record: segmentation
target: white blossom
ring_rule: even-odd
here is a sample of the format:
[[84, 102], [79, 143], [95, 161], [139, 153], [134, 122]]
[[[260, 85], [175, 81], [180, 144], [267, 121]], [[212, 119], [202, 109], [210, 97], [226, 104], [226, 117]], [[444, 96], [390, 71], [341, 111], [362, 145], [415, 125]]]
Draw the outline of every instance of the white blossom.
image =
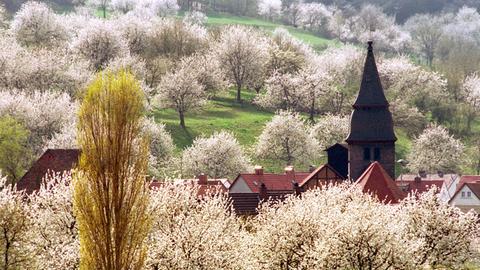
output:
[[250, 162], [236, 138], [231, 133], [222, 131], [223, 132], [215, 133], [209, 137], [202, 137], [196, 138], [191, 146], [184, 150], [182, 157], [182, 161], [183, 171], [185, 175], [195, 177], [203, 173], [213, 178], [224, 178], [229, 177], [229, 179], [236, 177], [239, 173], [247, 171], [251, 167]]
[[166, 129], [164, 124], [159, 124], [155, 122], [153, 118], [147, 118], [144, 122], [144, 131], [150, 139], [150, 149], [149, 168], [150, 172], [155, 176], [159, 176], [161, 171], [168, 163], [172, 157], [175, 146], [174, 146], [172, 137], [171, 136]]
[[316, 151], [322, 152], [327, 148], [337, 143], [343, 143], [347, 137], [349, 131], [350, 125], [350, 118], [347, 116], [327, 114], [316, 121], [316, 123], [311, 129], [311, 136], [315, 138], [318, 142], [319, 149]]
[[196, 75], [194, 71], [196, 67], [190, 64], [186, 64], [172, 72], [167, 73], [162, 79], [158, 87], [157, 103], [164, 108], [173, 108], [178, 112], [180, 120], [180, 126], [185, 128], [184, 116], [186, 112], [196, 109], [202, 106], [206, 101], [207, 96], [204, 87], [198, 83]]
[[138, 1], [134, 0], [112, 0], [111, 5], [114, 10], [116, 10], [126, 13], [134, 9], [135, 9], [136, 6]]
[[193, 12], [188, 12], [185, 14], [184, 21], [185, 22], [190, 24], [205, 25], [208, 19], [208, 17], [203, 13], [199, 11], [191, 11]]
[[287, 111], [279, 111], [266, 126], [258, 139], [258, 142], [256, 146], [256, 154], [262, 158], [268, 158], [284, 162], [288, 165], [291, 165], [295, 163], [305, 164], [314, 160], [317, 156], [315, 149], [317, 149], [315, 139], [312, 138], [302, 120], [298, 114]]
[[113, 27], [113, 23], [95, 20], [87, 27], [81, 30], [77, 39], [73, 43], [72, 47], [76, 54], [82, 57], [86, 60], [90, 62], [91, 66], [96, 70], [100, 70], [110, 61], [117, 57], [124, 55], [127, 49], [124, 41], [119, 33]]
[[221, 33], [219, 41], [215, 46], [215, 51], [218, 57], [221, 66], [225, 73], [229, 81], [236, 85], [237, 91], [237, 101], [241, 102], [241, 89], [245, 85], [259, 74], [264, 72], [265, 65], [267, 60], [267, 46], [265, 38], [252, 29], [240, 26], [230, 26]]
[[229, 211], [229, 204], [227, 198], [221, 195], [213, 196], [206, 196], [200, 201], [197, 195], [198, 187], [189, 185], [179, 185], [175, 186], [167, 184], [152, 192], [150, 206], [153, 219], [152, 229], [148, 241], [149, 250], [147, 261], [147, 266], [154, 269], [238, 269], [246, 259], [241, 257], [241, 248], [244, 232], [240, 231], [241, 226], [235, 214]]
[[67, 35], [66, 30], [59, 18], [54, 13], [46, 4], [38, 2], [26, 2], [16, 14], [12, 23], [12, 30], [19, 43], [26, 46], [36, 46], [41, 47], [48, 46], [50, 47], [57, 46], [61, 43], [67, 41]]
[[407, 159], [409, 163], [408, 166], [411, 171], [416, 171], [423, 170], [427, 172], [434, 173], [438, 171], [449, 172], [456, 172], [461, 164], [464, 146], [460, 141], [452, 136], [444, 127], [437, 125], [432, 125], [423, 131], [414, 141]]
[[300, 5], [300, 23], [303, 27], [316, 32], [325, 33], [328, 28], [328, 23], [332, 16], [332, 12], [322, 3], [305, 3]]
[[282, 1], [280, 0], [259, 0], [258, 3], [258, 13], [259, 15], [267, 17], [269, 19], [273, 19], [279, 16], [281, 12], [282, 6]]
[[427, 266], [434, 268], [438, 266], [456, 268], [460, 267], [473, 256], [472, 244], [478, 237], [479, 228], [477, 223], [478, 217], [475, 216], [474, 212], [462, 213], [459, 208], [451, 207], [440, 199], [436, 193], [437, 189], [434, 187], [428, 192], [421, 194], [413, 194], [403, 201], [401, 205], [405, 220], [406, 227], [403, 233], [407, 239], [416, 239], [417, 245], [410, 259], [416, 269]]
[[75, 122], [77, 105], [67, 94], [62, 94], [47, 92], [44, 93], [34, 92], [30, 94], [17, 93], [5, 91], [0, 91], [0, 115], [10, 115], [24, 124], [26, 128], [30, 131], [29, 146], [38, 155], [43, 150], [44, 144], [50, 140], [55, 134], [60, 132], [65, 127]]
[[466, 100], [471, 106], [477, 110], [480, 109], [480, 77], [475, 73], [473, 73], [465, 78], [462, 89], [463, 89], [464, 95]]
[[1, 254], [0, 263], [0, 267], [7, 269], [26, 269], [34, 267], [32, 252], [32, 247], [30, 244], [30, 236], [29, 232], [31, 227], [31, 223], [28, 214], [28, 206], [24, 200], [24, 194], [21, 192], [17, 192], [14, 186], [7, 184], [7, 178], [0, 175], [0, 228], [2, 232], [0, 239], [0, 250]]
[[164, 17], [176, 15], [180, 7], [177, 3], [177, 0], [140, 0], [138, 5], [136, 6], [140, 9], [139, 12], [149, 12], [154, 15], [161, 16], [159, 17]]
[[79, 254], [79, 244], [78, 229], [73, 209], [72, 198], [72, 185], [70, 185], [72, 180], [70, 171], [63, 174], [55, 173], [49, 175], [44, 178], [39, 191], [29, 196], [29, 217], [33, 225], [29, 231], [38, 269], [78, 269], [80, 257]]

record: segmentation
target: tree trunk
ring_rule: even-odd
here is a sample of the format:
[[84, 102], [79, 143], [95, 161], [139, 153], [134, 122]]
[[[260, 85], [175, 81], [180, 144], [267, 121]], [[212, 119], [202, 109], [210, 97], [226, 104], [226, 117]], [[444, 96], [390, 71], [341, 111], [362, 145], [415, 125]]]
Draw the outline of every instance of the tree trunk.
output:
[[312, 98], [312, 102], [310, 107], [310, 111], [309, 120], [312, 122], [310, 123], [315, 123], [314, 114], [315, 116], [315, 100], [316, 99]]
[[237, 95], [236, 100], [239, 104], [240, 103], [242, 102], [241, 97], [241, 85], [239, 84], [237, 84]]
[[4, 260], [4, 269], [7, 270], [9, 269], [9, 256], [10, 242], [8, 236], [7, 230], [4, 227], [3, 231], [4, 237], [6, 241], [5, 242]]
[[286, 138], [285, 145], [286, 152], [287, 156], [287, 166], [293, 165], [292, 164], [293, 158], [291, 152], [289, 142], [289, 138]]
[[103, 18], [106, 19], [106, 6], [105, 4], [102, 8], [103, 12]]
[[183, 111], [179, 111], [180, 125], [184, 130], [186, 128], [185, 123], [184, 117], [184, 113]]

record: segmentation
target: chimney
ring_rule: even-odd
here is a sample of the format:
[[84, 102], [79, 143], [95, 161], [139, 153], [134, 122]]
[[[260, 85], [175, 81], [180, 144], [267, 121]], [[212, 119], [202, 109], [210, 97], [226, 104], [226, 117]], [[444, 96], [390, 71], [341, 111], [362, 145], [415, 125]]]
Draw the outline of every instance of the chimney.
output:
[[263, 183], [261, 183], [259, 190], [259, 196], [260, 200], [267, 200], [267, 189], [265, 184]]
[[206, 175], [202, 173], [202, 175], [201, 173], [198, 177], [198, 184], [207, 184], [208, 179], [207, 176], [208, 175]]
[[316, 168], [315, 167], [314, 165], [309, 165], [309, 171], [310, 173], [314, 172]]
[[263, 167], [261, 166], [256, 166], [254, 167], [255, 173], [255, 175], [263, 175]]
[[301, 189], [299, 185], [296, 181], [292, 181], [292, 184], [295, 197], [296, 196], [300, 196], [301, 192]]
[[421, 181], [421, 177], [420, 176], [416, 176], [414, 179], [415, 184], [416, 183], [420, 183]]
[[285, 173], [288, 178], [287, 180], [295, 180], [295, 174], [294, 167], [292, 166], [287, 166], [285, 169]]
[[444, 176], [444, 172], [440, 170], [439, 169], [437, 173], [439, 177], [443, 178]]

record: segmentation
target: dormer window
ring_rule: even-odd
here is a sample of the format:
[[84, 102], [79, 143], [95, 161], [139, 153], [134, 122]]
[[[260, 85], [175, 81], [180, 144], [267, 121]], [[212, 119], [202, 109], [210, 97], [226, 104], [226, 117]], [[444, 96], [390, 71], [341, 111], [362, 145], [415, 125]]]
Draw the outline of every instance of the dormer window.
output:
[[467, 193], [467, 198], [471, 198], [471, 192], [469, 190]]
[[461, 198], [465, 198], [466, 196], [466, 194], [463, 190], [461, 193]]

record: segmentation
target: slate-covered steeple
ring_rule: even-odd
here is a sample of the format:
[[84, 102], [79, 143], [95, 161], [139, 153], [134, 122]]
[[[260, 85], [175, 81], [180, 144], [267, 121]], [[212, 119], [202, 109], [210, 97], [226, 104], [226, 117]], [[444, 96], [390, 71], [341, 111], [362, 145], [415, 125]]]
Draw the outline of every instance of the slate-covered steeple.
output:
[[354, 110], [351, 116], [351, 124], [350, 133], [346, 139], [347, 143], [352, 142], [379, 142], [396, 141], [396, 137], [394, 133], [393, 122], [392, 116], [388, 108], [389, 104], [385, 96], [376, 65], [371, 40], [368, 43], [368, 51], [364, 67], [363, 75], [359, 93], [353, 106]]
[[385, 97], [381, 83], [374, 56], [373, 51], [372, 41], [368, 41], [368, 51], [366, 59], [364, 66], [364, 70], [361, 84], [359, 93], [355, 102], [353, 106], [355, 109], [363, 107], [387, 107], [389, 106], [388, 102]]
[[371, 40], [368, 44], [368, 51], [364, 67], [360, 89], [356, 100], [353, 106], [353, 111], [351, 117], [350, 132], [346, 140], [349, 150], [349, 175], [351, 179], [356, 180], [372, 162], [377, 161], [381, 164], [393, 180], [395, 177], [394, 173], [395, 161], [395, 142], [397, 139], [395, 135], [392, 115], [389, 109], [389, 104], [385, 96], [376, 64]]

